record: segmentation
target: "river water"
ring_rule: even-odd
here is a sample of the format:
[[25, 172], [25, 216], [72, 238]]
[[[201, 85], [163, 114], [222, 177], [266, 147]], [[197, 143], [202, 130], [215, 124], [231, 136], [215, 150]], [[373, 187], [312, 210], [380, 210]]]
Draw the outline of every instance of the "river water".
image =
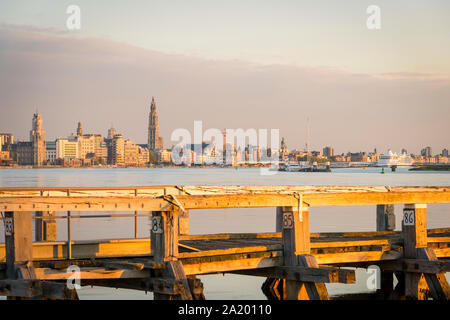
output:
[[[278, 172], [272, 175], [261, 175], [260, 169], [254, 168], [233, 169], [217, 168], [157, 168], [135, 169], [81, 169], [0, 169], [0, 187], [80, 187], [178, 185], [336, 185], [359, 186], [363, 185], [386, 186], [450, 186], [450, 172], [411, 172], [404, 168], [400, 168], [394, 173], [387, 169], [385, 174], [380, 174], [381, 168], [356, 168], [332, 169], [332, 173], [308, 173]], [[192, 210], [190, 216], [190, 234], [196, 234], [234, 232], [275, 232], [275, 209], [271, 208], [244, 209]], [[352, 206], [350, 207], [319, 207], [310, 209], [310, 232], [375, 231], [375, 206]], [[228, 275], [207, 275], [198, 277], [204, 282], [206, 299], [265, 299], [260, 289], [265, 278], [226, 274]], [[72, 240], [117, 238], [134, 238], [134, 218], [102, 218], [83, 220], [72, 219]], [[92, 287], [83, 287], [79, 292], [80, 299], [151, 299], [153, 295], [138, 291]], [[429, 204], [427, 212], [427, 228], [450, 227], [450, 204]], [[357, 280], [356, 284], [326, 284], [330, 295], [355, 292], [369, 292], [366, 282], [368, 275], [364, 269], [357, 269], [356, 274]], [[139, 237], [149, 237], [149, 217], [139, 217], [138, 222]], [[58, 223], [58, 240], [67, 240], [65, 221], [60, 219]], [[401, 230], [401, 205], [396, 206], [396, 229]], [[0, 224], [0, 242], [4, 241], [4, 225]]]

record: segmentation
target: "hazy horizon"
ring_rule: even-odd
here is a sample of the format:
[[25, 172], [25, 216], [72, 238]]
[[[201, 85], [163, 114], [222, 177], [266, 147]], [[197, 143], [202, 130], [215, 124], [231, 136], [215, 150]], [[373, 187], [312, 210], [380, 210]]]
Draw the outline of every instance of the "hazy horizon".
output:
[[[248, 8], [238, 12], [236, 25], [242, 27], [242, 36], [236, 28], [225, 29], [230, 23], [218, 19], [217, 30], [208, 30], [215, 20], [230, 10], [230, 5], [217, 5], [217, 12], [211, 11], [207, 22], [193, 20], [192, 25], [175, 21], [173, 28], [152, 30], [149, 43], [142, 41], [153, 20], [130, 23], [131, 15], [140, 16], [139, 6], [146, 6], [138, 1], [136, 7], [123, 12], [125, 21], [111, 19], [120, 13], [121, 5], [113, 1], [111, 16], [98, 13], [107, 3], [91, 5], [83, 1], [73, 2], [82, 8], [82, 29], [75, 32], [64, 29], [67, 1], [52, 5], [47, 1], [41, 1], [41, 8], [35, 4], [25, 10], [24, 0], [16, 4], [0, 4], [0, 89], [1, 105], [0, 132], [11, 132], [17, 140], [28, 140], [32, 116], [37, 108], [42, 115], [47, 140], [67, 136], [76, 131], [77, 122], [81, 121], [85, 133], [98, 133], [105, 136], [111, 124], [126, 137], [138, 143], [147, 143], [147, 124], [151, 98], [155, 97], [159, 118], [160, 133], [163, 137], [165, 147], [171, 147], [170, 133], [177, 128], [193, 129], [193, 120], [202, 120], [204, 128], [280, 129], [280, 137], [286, 137], [289, 149], [304, 149], [306, 137], [306, 118], [311, 119], [310, 149], [319, 150], [326, 146], [333, 146], [336, 153], [393, 149], [398, 152], [403, 148], [417, 154], [424, 146], [431, 146], [435, 154], [448, 147], [450, 99], [450, 44], [441, 40], [450, 34], [450, 21], [442, 20], [440, 10], [449, 6], [441, 1], [431, 1], [428, 6], [415, 2], [404, 10], [410, 11], [415, 7], [425, 15], [412, 28], [418, 40], [411, 42], [414, 34], [406, 32], [405, 17], [393, 18], [385, 1], [381, 1], [383, 23], [380, 31], [364, 30], [367, 3], [348, 2], [349, 17], [354, 16], [355, 6], [362, 8], [361, 21], [349, 20], [332, 33], [329, 26], [346, 10], [324, 11], [327, 18], [323, 23], [310, 18], [305, 21], [312, 29], [298, 29], [305, 56], [297, 48], [289, 48], [295, 20], [290, 14], [283, 23], [279, 18], [293, 2], [287, 1], [276, 7], [273, 20], [264, 24], [262, 20], [270, 11], [265, 1], [259, 11], [250, 16], [247, 31], [244, 18]], [[268, 43], [278, 35], [282, 38], [274, 46], [279, 45], [280, 55], [275, 59], [273, 47], [259, 38], [267, 35]], [[314, 16], [325, 3], [321, 0], [319, 6], [304, 5]], [[182, 13], [176, 11], [170, 19], [156, 18], [164, 26]], [[233, 35], [240, 38], [242, 51], [240, 55], [237, 44], [228, 38]], [[180, 40], [177, 33], [191, 32], [192, 38]], [[163, 12], [170, 12], [161, 2], [155, 1]], [[162, 38], [154, 35], [159, 31], [166, 36], [164, 47]], [[63, 10], [57, 20], [54, 15], [56, 8]], [[96, 21], [88, 20], [94, 13], [98, 14]], [[192, 52], [191, 45], [199, 47], [198, 52]], [[248, 42], [252, 35], [257, 36], [254, 42]], [[194, 8], [204, 2], [194, 1]], [[402, 42], [410, 40], [411, 48]], [[187, 6], [171, 1], [171, 5]], [[194, 9], [190, 8], [187, 14], [193, 15]], [[109, 35], [106, 27], [113, 27]], [[324, 30], [315, 30], [321, 24]], [[365, 34], [368, 39], [356, 37]], [[214, 8], [212, 4], [201, 8]], [[217, 54], [223, 48], [224, 54]]]

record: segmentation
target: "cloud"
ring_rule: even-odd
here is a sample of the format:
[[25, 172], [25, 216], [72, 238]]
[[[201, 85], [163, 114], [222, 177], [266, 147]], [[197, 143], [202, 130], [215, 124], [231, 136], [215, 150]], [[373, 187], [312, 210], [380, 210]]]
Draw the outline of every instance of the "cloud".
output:
[[418, 151], [423, 145], [432, 145], [436, 150], [446, 146], [448, 135], [450, 88], [450, 79], [436, 75], [401, 73], [375, 75], [348, 73], [333, 67], [305, 68], [287, 65], [259, 65], [241, 61], [218, 61], [154, 51], [100, 38], [84, 38], [50, 29], [43, 30], [31, 27], [1, 26], [0, 31], [0, 102], [1, 108], [0, 131], [8, 131], [23, 139], [27, 139], [33, 113], [37, 107], [42, 114], [48, 139], [65, 136], [75, 131], [77, 122], [81, 121], [86, 132], [105, 134], [111, 123], [126, 137], [140, 143], [146, 143], [148, 114], [151, 97], [155, 96], [158, 108], [160, 127], [166, 146], [170, 146], [170, 133], [177, 128], [193, 129], [193, 120], [203, 120], [205, 128], [279, 128], [281, 135], [287, 137], [288, 148], [304, 147], [306, 116], [311, 119], [311, 144], [316, 150], [330, 144], [339, 152], [391, 148], [397, 151], [402, 147]]

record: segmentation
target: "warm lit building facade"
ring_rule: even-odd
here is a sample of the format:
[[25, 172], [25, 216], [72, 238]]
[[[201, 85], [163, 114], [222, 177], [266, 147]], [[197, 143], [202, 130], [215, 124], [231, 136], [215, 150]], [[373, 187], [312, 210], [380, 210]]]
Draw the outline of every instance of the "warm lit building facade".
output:
[[56, 142], [56, 158], [59, 159], [79, 159], [79, 153], [78, 148], [79, 144], [78, 141], [74, 140], [64, 139], [57, 139]]

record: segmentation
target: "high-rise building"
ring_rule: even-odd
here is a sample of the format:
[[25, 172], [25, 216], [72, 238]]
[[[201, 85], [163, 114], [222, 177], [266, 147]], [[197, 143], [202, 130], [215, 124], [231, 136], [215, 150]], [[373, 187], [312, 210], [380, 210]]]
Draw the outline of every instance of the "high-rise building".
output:
[[124, 165], [125, 163], [124, 155], [125, 151], [125, 144], [123, 136], [121, 134], [117, 134], [112, 141], [112, 152], [111, 156], [112, 156], [111, 160], [111, 164], [116, 165]]
[[107, 139], [114, 139], [114, 138], [117, 134], [117, 132], [115, 128], [111, 125], [111, 127], [112, 128], [108, 129], [108, 134]]
[[432, 151], [430, 146], [429, 146], [425, 147], [425, 148], [421, 150], [421, 155], [424, 157], [431, 157], [432, 155]]
[[449, 152], [448, 149], [444, 148], [442, 151], [441, 155], [445, 157], [448, 157]]
[[159, 136], [159, 132], [158, 119], [156, 108], [156, 104], [154, 100], [154, 97], [152, 97], [151, 105], [150, 110], [149, 116], [148, 135], [148, 148], [151, 152], [152, 151], [159, 149], [163, 147], [163, 144], [162, 137]]
[[334, 149], [332, 147], [328, 146], [324, 148], [323, 149], [323, 156], [329, 158], [333, 157], [334, 155]]
[[39, 113], [35, 113], [33, 117], [32, 124], [32, 129], [30, 132], [30, 140], [32, 144], [33, 152], [33, 165], [39, 166], [43, 165], [46, 161], [46, 153], [45, 136], [45, 132], [42, 126], [42, 118]]

